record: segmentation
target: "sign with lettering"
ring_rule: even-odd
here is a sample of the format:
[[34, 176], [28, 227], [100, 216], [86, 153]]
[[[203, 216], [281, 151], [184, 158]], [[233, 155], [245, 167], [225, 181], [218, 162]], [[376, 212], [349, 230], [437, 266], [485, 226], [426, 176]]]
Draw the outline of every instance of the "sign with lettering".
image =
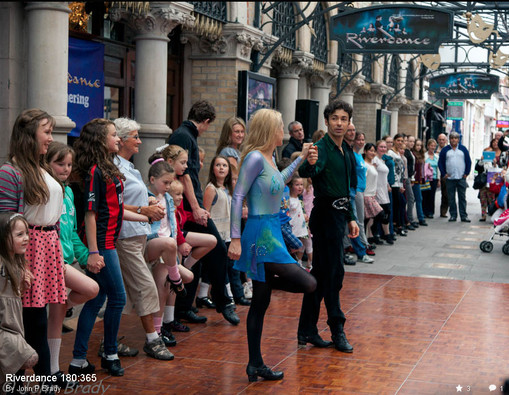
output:
[[95, 118], [102, 118], [104, 114], [104, 45], [100, 43], [82, 40], [73, 38], [69, 38], [68, 89], [68, 97], [67, 116], [76, 123], [76, 127], [69, 133], [69, 136], [77, 137], [80, 133], [81, 129], [86, 123]]
[[447, 112], [447, 119], [450, 120], [463, 120], [464, 117], [463, 112], [464, 107], [463, 106], [463, 102], [459, 101], [450, 101], [449, 103], [448, 101]]
[[491, 95], [499, 90], [499, 76], [476, 72], [460, 72], [441, 75], [430, 79], [429, 91], [433, 91], [436, 98], [447, 99], [490, 99]]
[[412, 5], [393, 4], [348, 10], [331, 18], [331, 37], [339, 42], [342, 52], [349, 53], [359, 53], [363, 52], [376, 53], [437, 53], [441, 43], [452, 39], [453, 25], [453, 12], [446, 10], [439, 10], [435, 8]]

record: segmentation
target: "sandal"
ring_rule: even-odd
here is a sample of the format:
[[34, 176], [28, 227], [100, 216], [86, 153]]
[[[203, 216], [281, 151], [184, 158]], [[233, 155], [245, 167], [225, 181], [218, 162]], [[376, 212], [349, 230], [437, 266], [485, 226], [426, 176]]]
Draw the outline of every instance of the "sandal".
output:
[[175, 294], [179, 296], [184, 297], [188, 294], [184, 286], [183, 282], [181, 278], [177, 281], [174, 281], [170, 279], [169, 275], [167, 275], [166, 280], [170, 285], [170, 290], [171, 290], [176, 293]]

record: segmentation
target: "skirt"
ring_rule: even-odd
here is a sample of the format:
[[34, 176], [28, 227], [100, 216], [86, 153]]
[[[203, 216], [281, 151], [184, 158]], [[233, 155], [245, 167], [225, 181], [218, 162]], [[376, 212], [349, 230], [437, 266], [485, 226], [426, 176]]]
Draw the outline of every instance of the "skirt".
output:
[[283, 264], [295, 264], [297, 263], [289, 253], [282, 236], [279, 213], [275, 214], [261, 215], [249, 215], [243, 232], [241, 238], [241, 246], [242, 250], [240, 259], [234, 262], [234, 269], [244, 272], [252, 279], [261, 282], [265, 282], [265, 272], [264, 263], [267, 262]]
[[64, 263], [59, 237], [57, 230], [46, 231], [35, 229], [29, 229], [30, 242], [25, 254], [27, 261], [27, 266], [33, 275], [31, 287], [23, 294], [23, 307], [45, 307], [47, 303], [64, 304], [67, 298], [63, 267]]
[[375, 196], [364, 196], [364, 204], [365, 218], [372, 218], [376, 217], [379, 213], [383, 211], [383, 209], [380, 205], [376, 200]]

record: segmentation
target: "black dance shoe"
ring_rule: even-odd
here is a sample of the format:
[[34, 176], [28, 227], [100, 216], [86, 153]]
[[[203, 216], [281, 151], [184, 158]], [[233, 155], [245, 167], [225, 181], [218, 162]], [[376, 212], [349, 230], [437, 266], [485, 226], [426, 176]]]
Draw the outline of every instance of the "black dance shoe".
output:
[[248, 376], [249, 382], [256, 382], [259, 376], [260, 377], [266, 380], [279, 380], [283, 379], [284, 375], [283, 371], [273, 371], [265, 365], [257, 368], [249, 364], [246, 369], [246, 373]]
[[207, 321], [207, 317], [203, 316], [199, 316], [195, 314], [192, 310], [186, 310], [188, 311], [176, 312], [175, 313], [176, 317], [181, 320], [184, 320], [191, 323], [204, 323]]
[[243, 297], [235, 298], [234, 299], [236, 304], [244, 306], [249, 306], [251, 305], [251, 301], [242, 296]]
[[207, 297], [199, 298], [201, 297], [196, 297], [196, 306], [199, 308], [201, 308], [205, 307], [211, 309], [215, 309], [216, 307], [215, 303], [209, 298]]
[[325, 341], [321, 338], [319, 334], [314, 335], [307, 336], [303, 335], [298, 335], [298, 345], [304, 346], [308, 343], [310, 343], [319, 348], [326, 348], [332, 345], [334, 343], [330, 341]]
[[224, 318], [233, 325], [237, 325], [241, 322], [238, 316], [235, 312], [234, 309], [235, 305], [233, 303], [229, 303], [231, 304], [226, 305], [221, 312]]
[[348, 341], [344, 332], [342, 331], [337, 334], [331, 336], [334, 343], [335, 348], [339, 351], [347, 353], [351, 353], [353, 352], [353, 348]]
[[101, 366], [104, 370], [105, 368], [111, 376], [123, 376], [124, 374], [124, 370], [121, 366], [120, 361], [119, 359], [109, 360], [104, 357], [101, 357]]
[[91, 374], [95, 372], [95, 366], [88, 361], [88, 358], [87, 361], [87, 366], [83, 367], [76, 366], [72, 365], [69, 365], [68, 372], [69, 374], [73, 374], [82, 375]]

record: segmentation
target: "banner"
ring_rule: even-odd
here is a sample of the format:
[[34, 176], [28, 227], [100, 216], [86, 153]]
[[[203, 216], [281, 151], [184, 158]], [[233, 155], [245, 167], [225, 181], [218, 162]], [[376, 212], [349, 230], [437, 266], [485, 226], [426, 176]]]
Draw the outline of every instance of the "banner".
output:
[[95, 118], [102, 118], [104, 114], [104, 45], [100, 43], [82, 40], [69, 37], [68, 87], [68, 100], [67, 113], [68, 117], [76, 123], [76, 127], [69, 133], [69, 136], [78, 137], [82, 127], [89, 121]]
[[453, 25], [453, 12], [446, 10], [440, 10], [429, 7], [393, 4], [348, 10], [331, 18], [331, 38], [338, 41], [341, 47], [341, 51], [345, 53], [410, 53], [414, 54], [423, 53], [438, 53], [439, 46], [444, 42], [452, 39]]
[[476, 72], [461, 72], [459, 73], [452, 73], [438, 76], [430, 79], [429, 91], [433, 91], [436, 98], [445, 99], [490, 99], [491, 95], [499, 90], [499, 76]]

